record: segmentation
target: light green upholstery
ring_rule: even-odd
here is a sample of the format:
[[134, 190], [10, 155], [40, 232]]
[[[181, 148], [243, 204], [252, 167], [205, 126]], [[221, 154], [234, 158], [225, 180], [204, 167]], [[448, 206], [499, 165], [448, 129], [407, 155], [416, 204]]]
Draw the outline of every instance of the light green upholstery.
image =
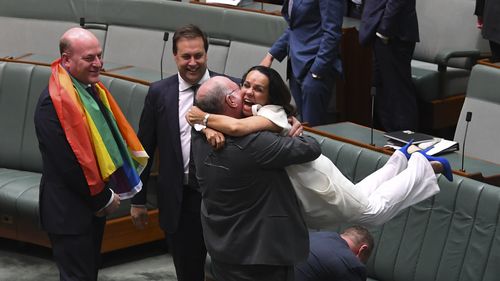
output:
[[[44, 235], [39, 228], [38, 209], [38, 192], [42, 168], [42, 163], [34, 127], [34, 112], [38, 98], [43, 89], [47, 86], [50, 74], [50, 68], [46, 66], [37, 66], [29, 64], [0, 61], [0, 130], [2, 134], [0, 141], [0, 236], [12, 239], [31, 242], [39, 241]], [[149, 86], [106, 76], [101, 76], [101, 80], [113, 95], [127, 119], [133, 127], [137, 131], [144, 100]], [[130, 205], [128, 201], [123, 201], [120, 210], [107, 218], [113, 218], [128, 215]], [[154, 188], [149, 188], [148, 207], [154, 208], [156, 204]], [[154, 179], [149, 183], [154, 187]]]
[[79, 25], [74, 23], [65, 21], [51, 20], [26, 19], [0, 16], [0, 38], [2, 38], [2, 44], [0, 44], [0, 52], [7, 53], [11, 56], [15, 57], [30, 53], [34, 53], [52, 58], [56, 58], [59, 54], [58, 45], [59, 38], [67, 29]]
[[[218, 39], [209, 37], [208, 61], [208, 66], [210, 70], [220, 73], [226, 73], [225, 71], [227, 68], [227, 63], [229, 63], [228, 53], [232, 42], [227, 39]], [[167, 54], [171, 57], [171, 52]]]
[[[140, 28], [136, 27], [130, 27], [111, 25], [108, 29], [108, 34], [104, 48], [105, 50], [104, 63], [109, 62], [125, 65], [131, 65], [140, 68], [144, 68], [154, 70], [159, 73], [160, 67], [160, 59], [162, 52], [164, 31]], [[171, 43], [166, 45], [164, 65], [164, 72], [171, 74], [176, 72], [175, 63], [172, 58]]]
[[418, 93], [418, 98], [424, 101], [429, 102], [436, 100], [463, 94], [467, 86], [470, 70], [461, 68], [447, 67], [446, 71], [438, 72], [438, 65], [434, 63], [424, 62], [425, 61], [412, 60], [411, 64], [412, 68], [412, 78]]
[[[368, 263], [369, 276], [374, 280], [415, 281], [450, 280], [498, 280], [500, 257], [498, 253], [500, 246], [500, 223], [498, 219], [500, 212], [500, 188], [455, 175], [454, 182], [448, 182], [443, 176], [439, 176], [440, 193], [433, 197], [407, 209], [387, 223], [378, 227], [370, 227], [370, 231], [374, 235], [376, 247]], [[357, 182], [383, 165], [389, 156], [366, 149], [315, 135], [322, 143], [323, 153], [329, 157], [349, 179]]]
[[500, 149], [498, 148], [500, 141], [499, 127], [500, 117], [500, 69], [484, 65], [476, 65], [472, 70], [467, 89], [465, 101], [459, 118], [454, 140], [459, 142], [462, 150], [463, 142], [466, 126], [466, 116], [467, 112], [472, 112], [472, 119], [469, 125], [466, 139], [465, 150], [465, 154], [469, 156], [478, 158], [500, 164]]
[[[251, 66], [258, 65], [262, 59], [267, 54], [269, 48], [265, 46], [248, 43], [233, 41], [230, 46], [228, 54], [228, 58], [226, 62], [225, 73], [237, 77], [241, 77], [244, 72], [248, 70]], [[273, 61], [273, 68], [279, 72], [284, 80], [286, 76], [286, 59], [281, 62], [277, 61]]]
[[[476, 17], [473, 15], [475, 0], [418, 0], [416, 6], [419, 25], [420, 42], [416, 44], [412, 65], [412, 76], [418, 92], [418, 97], [427, 102], [465, 93], [468, 78], [471, 66], [481, 53], [489, 52], [489, 48], [486, 40], [482, 39], [479, 29], [475, 27]], [[443, 18], [443, 12], [447, 14]]]
[[[115, 72], [148, 81], [159, 80], [160, 58], [163, 45], [163, 32], [167, 31], [172, 34], [177, 27], [190, 23], [200, 26], [213, 40], [214, 48], [209, 50], [209, 68], [233, 76], [240, 77], [243, 71], [259, 62], [273, 43], [283, 32], [287, 26], [282, 17], [173, 1], [157, 0], [72, 0], [68, 1], [58, 0], [0, 0], [0, 38], [10, 38], [0, 45], [0, 57], [15, 56], [21, 53], [34, 53], [38, 55], [30, 57], [32, 61], [49, 62], [57, 56], [56, 40], [68, 27], [78, 25], [80, 17], [84, 17], [88, 27], [92, 29], [104, 45], [104, 59], [108, 69], [118, 66], [134, 65], [133, 69], [120, 70]], [[473, 59], [488, 50], [487, 42], [481, 38], [480, 32], [474, 25], [475, 19], [472, 12], [474, 8], [474, 0], [421, 0], [416, 3], [421, 41], [417, 43], [412, 64], [412, 75], [420, 99], [426, 102], [449, 97], [464, 93]], [[171, 57], [171, 37], [165, 49], [164, 68], [164, 77], [176, 72], [175, 64]], [[286, 64], [276, 62], [272, 64], [284, 78], [286, 72]], [[357, 24], [346, 18], [344, 26], [352, 26]], [[225, 40], [228, 44], [218, 45], [216, 40]], [[107, 31], [102, 28], [95, 28], [95, 24], [107, 27]], [[442, 17], [442, 11], [446, 11], [447, 17]]]
[[[172, 56], [172, 34], [179, 26], [192, 23], [198, 25], [208, 35], [210, 44], [208, 65], [211, 70], [233, 76], [239, 77], [251, 66], [258, 64], [274, 41], [282, 34], [287, 25], [282, 17], [230, 9], [226, 9], [173, 1], [153, 0], [108, 0], [104, 1], [88, 0], [77, 1], [21, 0], [14, 1], [0, 0], [0, 38], [9, 38], [6, 43], [0, 45], [0, 57], [15, 57], [27, 53], [34, 53], [24, 60], [49, 63], [58, 57], [57, 41], [64, 31], [80, 23], [80, 18], [84, 18], [86, 25], [101, 41], [104, 51], [103, 56], [106, 70], [151, 82], [160, 79], [160, 59], [163, 48], [163, 32], [170, 32], [170, 39], [166, 44], [163, 65], [163, 78], [176, 73], [177, 69]], [[274, 66], [285, 78], [285, 64], [276, 62]], [[134, 66], [124, 70], [124, 66]]]
[[32, 65], [0, 62], [0, 130], [2, 133], [2, 138], [0, 138], [0, 167], [12, 169], [41, 172], [41, 159], [39, 155], [37, 139], [35, 135], [33, 122], [34, 110], [38, 96], [47, 84], [50, 73], [50, 69], [46, 67], [39, 67]]
[[[112, 1], [106, 2], [99, 16], [94, 20], [105, 22], [109, 25], [105, 48], [105, 61], [127, 65], [133, 65], [134, 69], [127, 69], [116, 71], [120, 74], [128, 75], [149, 81], [154, 81], [159, 79], [160, 60], [163, 43], [163, 32], [168, 31], [171, 36], [165, 48], [163, 71], [165, 77], [177, 72], [177, 68], [172, 57], [172, 36], [175, 29], [180, 26], [191, 23], [199, 25], [209, 38], [210, 46], [208, 52], [208, 65], [211, 70], [233, 76], [239, 77], [251, 66], [258, 64], [265, 55], [272, 44], [282, 33], [286, 27], [286, 23], [281, 17], [255, 13], [168, 1], [144, 1]], [[285, 78], [285, 63], [276, 62], [274, 66]], [[113, 12], [106, 12], [107, 9], [113, 9]]]

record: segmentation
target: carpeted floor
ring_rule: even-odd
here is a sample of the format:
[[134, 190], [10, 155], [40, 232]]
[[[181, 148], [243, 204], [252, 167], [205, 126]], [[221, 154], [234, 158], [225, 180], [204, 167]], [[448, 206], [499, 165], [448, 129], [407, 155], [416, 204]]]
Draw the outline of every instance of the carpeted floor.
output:
[[[99, 273], [99, 281], [172, 281], [176, 280], [174, 267], [171, 257], [167, 252], [163, 242], [156, 242], [113, 252], [103, 255], [103, 266]], [[51, 253], [50, 249], [30, 244], [4, 239], [0, 239], [0, 281], [46, 281], [59, 280], [58, 271], [55, 264], [51, 258]]]

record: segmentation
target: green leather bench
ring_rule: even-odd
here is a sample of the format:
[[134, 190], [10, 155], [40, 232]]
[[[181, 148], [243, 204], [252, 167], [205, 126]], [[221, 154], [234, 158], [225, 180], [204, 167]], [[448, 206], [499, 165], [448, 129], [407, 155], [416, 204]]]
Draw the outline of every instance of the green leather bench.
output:
[[[498, 281], [500, 274], [500, 188], [455, 175], [454, 182], [448, 182], [443, 176], [439, 176], [438, 182], [441, 190], [437, 195], [407, 209], [383, 225], [369, 228], [375, 239], [375, 248], [367, 264], [369, 280], [400, 281]], [[328, 138], [308, 132], [321, 142], [323, 153], [330, 158], [347, 177], [354, 182], [358, 182], [382, 166], [388, 160], [388, 155], [365, 148]], [[210, 261], [208, 257], [206, 268], [208, 280], [214, 280], [210, 270]], [[340, 231], [348, 225], [342, 225], [333, 230]]]
[[[25, 55], [21, 60], [49, 63], [58, 56], [57, 42], [60, 35], [70, 27], [78, 26], [81, 18], [85, 18], [85, 26], [96, 34], [103, 46], [104, 68], [117, 74], [131, 77], [150, 82], [160, 80], [160, 60], [163, 49], [164, 53], [163, 77], [166, 77], [178, 71], [172, 56], [172, 41], [173, 33], [179, 26], [192, 23], [200, 26], [210, 39], [208, 66], [211, 70], [238, 77], [251, 66], [259, 63], [275, 40], [280, 36], [287, 26], [283, 18], [279, 16], [174, 1], [142, 0], [137, 1], [123, 0], [94, 1], [90, 0], [75, 1], [55, 0], [20, 0], [16, 1], [0, 0], [0, 38], [9, 38], [0, 47], [0, 57], [17, 57]], [[272, 64], [284, 78], [286, 74], [286, 62]], [[164, 32], [170, 33], [170, 39], [164, 47], [163, 36]]]
[[[415, 5], [419, 24], [420, 42], [416, 46], [411, 64], [412, 68], [412, 76], [419, 100], [420, 120], [420, 126], [427, 131], [446, 128], [456, 125], [462, 104], [470, 73], [471, 67], [479, 57], [489, 52], [487, 41], [482, 38], [480, 30], [475, 26], [476, 18], [473, 14], [475, 1], [467, 0], [418, 0]], [[443, 17], [443, 10], [449, 16]]]
[[466, 119], [467, 112], [472, 112], [472, 117], [467, 132], [465, 153], [470, 156], [486, 160], [500, 165], [500, 149], [497, 147], [500, 142], [499, 126], [500, 114], [500, 68], [478, 64], [472, 70], [467, 89], [464, 105], [461, 111], [454, 139], [462, 144], [464, 137], [467, 124]]
[[[39, 229], [38, 204], [38, 194], [42, 168], [42, 163], [33, 122], [35, 107], [40, 93], [47, 86], [50, 74], [50, 68], [46, 66], [0, 61], [0, 219], [0, 236], [6, 238], [29, 242], [42, 245], [49, 245], [45, 233]], [[136, 231], [129, 220], [129, 200], [122, 202], [119, 211], [108, 218], [107, 232], [103, 247], [104, 252], [161, 238], [163, 234], [155, 225], [149, 231], [147, 235]], [[106, 85], [121, 107], [123, 112], [136, 131], [145, 98], [149, 87], [145, 85], [102, 75], [101, 80]], [[149, 197], [148, 208], [155, 209], [156, 203], [154, 192]], [[114, 228], [122, 227], [119, 234], [113, 233]], [[120, 242], [121, 237], [130, 241]], [[112, 240], [110, 245], [106, 239]], [[137, 234], [137, 238], [132, 237]]]
[[[500, 209], [500, 188], [456, 175], [454, 175], [454, 182], [448, 182], [443, 176], [439, 176], [438, 182], [441, 190], [437, 195], [407, 209], [384, 225], [369, 228], [375, 239], [376, 247], [367, 265], [370, 280], [417, 281], [429, 281], [438, 280], [449, 281], [462, 280], [475, 281], [499, 280], [500, 272], [500, 223], [499, 219]], [[329, 157], [349, 179], [356, 183], [380, 167], [388, 159], [388, 155], [312, 134], [322, 141], [323, 153]]]
[[[20, 57], [24, 60], [48, 63], [58, 56], [57, 39], [69, 27], [78, 26], [81, 17], [85, 19], [85, 26], [96, 34], [103, 44], [105, 70], [116, 74], [151, 82], [161, 79], [160, 58], [164, 50], [163, 77], [176, 73], [177, 69], [172, 57], [171, 38], [164, 48], [163, 35], [167, 31], [172, 39], [173, 31], [179, 26], [190, 23], [198, 25], [206, 32], [210, 39], [208, 67], [214, 71], [238, 77], [251, 66], [259, 63], [273, 43], [288, 26], [280, 16], [173, 1], [157, 0], [109, 0], [103, 1], [85, 0], [77, 1], [55, 0], [0, 0], [0, 38], [9, 38], [0, 45], [0, 57]], [[416, 46], [412, 67], [412, 74], [419, 98], [420, 124], [425, 131], [447, 128], [456, 124], [463, 101], [471, 66], [479, 55], [488, 51], [487, 41], [481, 38], [480, 31], [474, 26], [475, 19], [472, 13], [474, 3], [470, 0], [421, 0], [416, 3], [421, 40]], [[273, 66], [282, 76], [286, 76], [286, 61], [281, 63], [274, 62]], [[443, 9], [457, 21], [450, 21], [441, 16]], [[353, 26], [352, 19], [346, 18], [343, 26]]]

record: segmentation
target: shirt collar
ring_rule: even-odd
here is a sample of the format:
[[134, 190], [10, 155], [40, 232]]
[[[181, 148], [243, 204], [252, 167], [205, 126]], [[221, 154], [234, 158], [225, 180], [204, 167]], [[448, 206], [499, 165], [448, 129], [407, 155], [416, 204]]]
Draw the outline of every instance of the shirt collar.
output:
[[[178, 72], [179, 86], [179, 92], [183, 92], [191, 88], [193, 85], [187, 82], [181, 77], [179, 73]], [[210, 79], [210, 77], [208, 69], [207, 68], [204, 74], [198, 83], [199, 84], [201, 84]]]

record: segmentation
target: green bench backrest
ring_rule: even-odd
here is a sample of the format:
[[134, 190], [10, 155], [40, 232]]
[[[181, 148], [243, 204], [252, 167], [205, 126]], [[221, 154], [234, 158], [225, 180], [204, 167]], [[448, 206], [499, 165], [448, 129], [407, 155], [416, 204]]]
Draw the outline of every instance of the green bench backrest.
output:
[[465, 101], [459, 118], [454, 138], [454, 140], [459, 142], [462, 150], [464, 136], [467, 123], [465, 119], [467, 112], [472, 112], [472, 119], [469, 125], [466, 140], [465, 153], [470, 156], [500, 164], [500, 150], [497, 145], [500, 143], [500, 136], [499, 132], [500, 126], [500, 69], [478, 64], [472, 70], [467, 89]]
[[[369, 276], [375, 280], [414, 281], [456, 281], [460, 280], [497, 281], [500, 275], [500, 226], [499, 222], [500, 206], [500, 188], [456, 175], [455, 181], [449, 182], [441, 176], [438, 181], [441, 191], [437, 195], [407, 209], [382, 226], [370, 227], [370, 231], [374, 235], [376, 247], [368, 263]], [[322, 144], [323, 154], [327, 155], [348, 178], [357, 182], [383, 165], [387, 159], [387, 155], [313, 134]], [[339, 230], [346, 226], [342, 225]]]
[[[0, 62], [0, 167], [37, 172], [42, 172], [41, 159], [34, 127], [34, 112], [39, 95], [47, 85], [50, 75], [50, 67], [8, 62]], [[117, 101], [126, 117], [133, 127], [137, 131], [144, 100], [148, 90], [148, 86], [116, 78], [101, 76], [102, 82], [106, 85]]]

